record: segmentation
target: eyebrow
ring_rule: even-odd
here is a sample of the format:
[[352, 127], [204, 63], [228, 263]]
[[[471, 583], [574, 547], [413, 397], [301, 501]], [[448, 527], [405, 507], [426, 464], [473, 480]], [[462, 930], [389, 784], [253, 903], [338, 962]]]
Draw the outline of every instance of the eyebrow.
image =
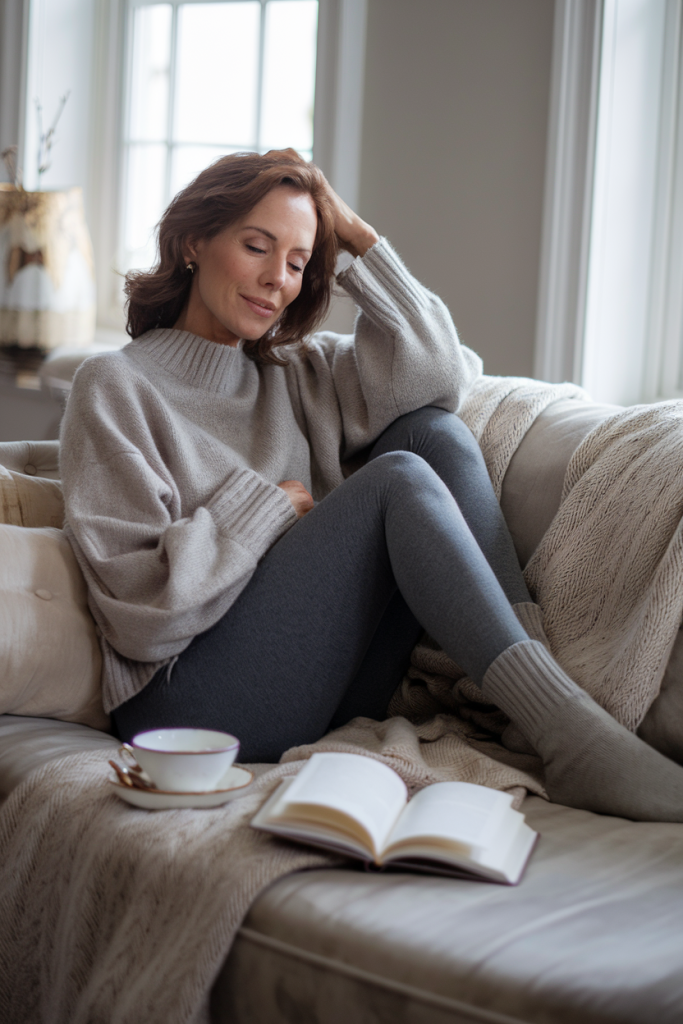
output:
[[[257, 225], [245, 225], [241, 230], [254, 230], [264, 235], [268, 238], [276, 242], [278, 241], [277, 237], [271, 232]], [[302, 247], [297, 247], [291, 251], [306, 253], [310, 255], [312, 250]]]

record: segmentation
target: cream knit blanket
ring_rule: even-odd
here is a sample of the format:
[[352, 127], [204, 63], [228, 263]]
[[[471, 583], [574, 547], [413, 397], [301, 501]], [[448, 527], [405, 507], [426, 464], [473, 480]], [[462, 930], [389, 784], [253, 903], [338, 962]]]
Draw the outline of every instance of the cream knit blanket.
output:
[[[353, 750], [378, 758], [395, 768], [413, 791], [431, 782], [456, 778], [515, 791], [519, 800], [526, 790], [543, 794], [537, 758], [506, 752], [494, 739], [506, 722], [444, 654], [425, 641], [414, 653], [412, 668], [394, 703], [419, 724], [398, 716], [381, 724], [360, 718], [311, 746], [287, 752], [281, 765], [264, 770], [250, 794], [222, 809], [152, 814], [132, 809], [117, 800], [107, 782], [106, 754], [85, 754], [53, 762], [30, 775], [0, 809], [0, 1018], [4, 1024], [81, 1024], [101, 1020], [113, 1024], [206, 1024], [209, 1020], [208, 993], [250, 904], [264, 887], [290, 871], [337, 862], [334, 858], [275, 840], [246, 827], [258, 806], [283, 776], [294, 773], [313, 750]], [[656, 693], [683, 610], [681, 518], [683, 504], [683, 402], [627, 410], [606, 422], [583, 441], [568, 467], [563, 506], [527, 568], [527, 578], [544, 609], [554, 653], [582, 685], [632, 729], [638, 724]], [[498, 495], [511, 456], [536, 416], [557, 397], [585, 397], [578, 388], [511, 379], [481, 378], [461, 413], [480, 441]]]

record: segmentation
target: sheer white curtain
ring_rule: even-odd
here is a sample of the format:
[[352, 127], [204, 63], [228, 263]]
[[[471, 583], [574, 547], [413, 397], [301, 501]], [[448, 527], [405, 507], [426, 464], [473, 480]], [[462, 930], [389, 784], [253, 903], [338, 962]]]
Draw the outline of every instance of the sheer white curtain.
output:
[[554, 92], [551, 104], [544, 239], [536, 349], [536, 374], [554, 379], [572, 379], [586, 387], [596, 400], [627, 405], [683, 393], [683, 174], [681, 0], [556, 0]]

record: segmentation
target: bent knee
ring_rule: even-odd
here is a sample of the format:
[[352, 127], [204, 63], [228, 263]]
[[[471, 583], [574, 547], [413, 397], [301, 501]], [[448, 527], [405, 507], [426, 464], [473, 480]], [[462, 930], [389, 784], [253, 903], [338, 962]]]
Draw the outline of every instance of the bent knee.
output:
[[452, 495], [438, 474], [424, 458], [413, 452], [400, 450], [388, 452], [378, 456], [359, 471], [357, 475], [364, 478], [357, 482], [366, 489], [366, 496], [370, 498], [378, 512], [383, 516], [392, 508], [411, 509], [415, 510], [416, 504], [426, 503], [434, 508], [444, 501], [450, 504], [454, 501]]
[[387, 439], [403, 444], [411, 450], [418, 453], [442, 446], [451, 451], [457, 450], [463, 453], [471, 452], [478, 453], [479, 447], [472, 432], [458, 415], [436, 407], [426, 406], [398, 418], [386, 432]]
[[368, 463], [365, 468], [375, 481], [381, 485], [396, 485], [421, 486], [431, 478], [436, 477], [434, 470], [422, 456], [411, 451], [397, 450], [384, 453], [376, 457], [373, 461]]

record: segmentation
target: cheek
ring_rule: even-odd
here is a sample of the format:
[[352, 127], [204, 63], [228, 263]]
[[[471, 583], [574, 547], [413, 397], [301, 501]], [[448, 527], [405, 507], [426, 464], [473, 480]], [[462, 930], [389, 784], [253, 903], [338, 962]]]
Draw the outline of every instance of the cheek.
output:
[[293, 281], [291, 287], [288, 291], [288, 304], [295, 300], [300, 293], [302, 289], [303, 282], [303, 278], [299, 277], [297, 280]]
[[199, 279], [200, 293], [205, 302], [210, 305], [223, 301], [227, 298], [245, 282], [246, 278], [245, 269], [239, 260], [225, 258], [212, 262], [204, 268], [204, 272]]

